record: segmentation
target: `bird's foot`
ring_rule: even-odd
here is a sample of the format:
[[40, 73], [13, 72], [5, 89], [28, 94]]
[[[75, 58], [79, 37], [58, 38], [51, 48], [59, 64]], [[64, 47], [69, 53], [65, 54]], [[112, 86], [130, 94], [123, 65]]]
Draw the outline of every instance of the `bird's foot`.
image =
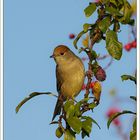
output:
[[77, 102], [74, 97], [69, 97], [66, 99], [71, 100], [77, 103]]

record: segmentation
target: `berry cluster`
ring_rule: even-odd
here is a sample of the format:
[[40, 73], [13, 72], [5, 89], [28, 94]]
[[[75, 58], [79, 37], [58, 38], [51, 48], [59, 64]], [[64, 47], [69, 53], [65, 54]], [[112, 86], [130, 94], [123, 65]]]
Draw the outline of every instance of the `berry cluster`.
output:
[[136, 40], [133, 41], [125, 45], [124, 48], [126, 51], [130, 51], [132, 48], [136, 48], [137, 44]]
[[[95, 81], [94, 81], [90, 83], [90, 88], [92, 89], [94, 85]], [[87, 89], [86, 88], [86, 84], [83, 84], [82, 89], [83, 90]]]

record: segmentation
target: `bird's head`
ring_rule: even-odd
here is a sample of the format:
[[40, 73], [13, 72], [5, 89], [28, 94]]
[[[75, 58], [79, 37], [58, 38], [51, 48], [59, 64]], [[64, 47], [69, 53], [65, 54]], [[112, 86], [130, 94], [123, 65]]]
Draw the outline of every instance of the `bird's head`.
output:
[[49, 57], [54, 58], [54, 60], [55, 60], [57, 64], [64, 63], [65, 63], [72, 60], [73, 58], [74, 57], [75, 57], [74, 53], [66, 46], [64, 45], [60, 45], [58, 46], [54, 49], [53, 54], [53, 55]]

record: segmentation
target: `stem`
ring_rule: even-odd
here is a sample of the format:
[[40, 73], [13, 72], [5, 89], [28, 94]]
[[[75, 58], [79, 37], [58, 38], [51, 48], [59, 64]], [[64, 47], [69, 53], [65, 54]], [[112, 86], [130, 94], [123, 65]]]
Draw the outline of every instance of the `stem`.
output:
[[99, 32], [101, 31], [97, 31], [97, 32], [94, 37], [95, 38], [91, 39], [91, 42], [89, 48], [92, 49], [94, 45], [99, 38], [100, 37], [100, 33]]
[[104, 68], [104, 70], [108, 68], [112, 63], [113, 61], [113, 59], [112, 56], [109, 62]]
[[136, 39], [137, 41], [137, 38], [133, 27], [132, 30], [133, 31], [131, 31], [135, 41]]
[[[86, 87], [86, 92], [84, 96], [86, 98], [87, 98], [90, 92], [89, 89], [90, 91], [90, 85], [92, 81], [93, 74], [92, 73], [92, 65], [91, 67], [92, 63], [92, 57], [91, 59], [92, 56], [91, 51], [84, 50], [88, 56], [89, 60], [88, 66], [88, 70], [86, 74], [86, 75], [88, 79]], [[92, 38], [94, 39], [89, 40], [91, 41], [89, 46], [88, 49], [91, 50], [92, 50], [93, 47], [96, 42], [100, 36], [100, 32], [99, 34], [100, 30], [99, 32], [97, 31], [96, 35]]]
[[98, 60], [102, 60], [108, 57], [111, 57], [107, 54], [102, 56], [101, 56], [96, 59]]
[[[95, 30], [95, 36], [94, 34], [93, 38], [90, 39], [90, 46], [89, 44], [88, 48], [84, 49], [83, 49], [86, 53], [88, 55], [89, 61], [88, 66], [88, 70], [86, 74], [86, 75], [88, 79], [86, 86], [86, 92], [84, 96], [86, 98], [87, 98], [90, 92], [89, 89], [90, 91], [90, 85], [92, 81], [93, 74], [92, 73], [92, 63], [93, 59], [92, 61], [92, 55], [90, 50], [92, 50], [95, 43], [99, 40], [101, 36], [101, 32], [100, 29], [97, 28], [96, 32]], [[105, 16], [107, 15], [104, 15], [104, 10], [103, 12], [104, 8], [102, 5], [101, 9], [103, 13], [102, 14], [99, 18], [99, 19], [96, 20], [96, 23], [100, 22], [104, 17]], [[89, 51], [86, 50], [88, 49]]]
[[92, 76], [90, 72], [92, 71], [91, 64], [91, 60], [88, 64], [88, 68], [87, 77], [88, 79], [86, 87], [86, 92], [84, 96], [86, 97], [84, 98], [87, 98], [90, 92], [89, 89], [90, 91], [90, 84], [92, 81]]

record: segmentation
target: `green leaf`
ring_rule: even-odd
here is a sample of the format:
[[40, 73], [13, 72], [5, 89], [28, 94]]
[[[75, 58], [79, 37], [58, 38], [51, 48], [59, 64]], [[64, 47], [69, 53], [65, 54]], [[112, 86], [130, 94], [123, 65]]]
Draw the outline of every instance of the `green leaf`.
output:
[[82, 131], [81, 136], [83, 140], [85, 136], [86, 136], [90, 137], [89, 136], [82, 128]]
[[122, 49], [123, 47], [122, 43], [119, 42], [117, 36], [117, 35], [114, 31], [110, 30], [106, 33], [106, 48], [110, 55], [114, 58], [118, 60], [120, 60], [120, 59], [122, 55]]
[[101, 128], [97, 122], [93, 119], [92, 118], [92, 122], [97, 125], [100, 130]]
[[29, 97], [27, 97], [20, 102], [16, 108], [16, 113], [18, 113], [18, 112], [23, 105], [24, 104], [31, 99], [36, 96], [41, 95], [48, 95], [56, 97], [58, 97], [58, 96], [50, 92], [41, 92], [43, 93], [38, 92], [34, 92], [30, 94]]
[[110, 40], [109, 44], [106, 46], [107, 49], [110, 55], [114, 58], [118, 60], [120, 60], [120, 59], [122, 55], [122, 50], [123, 46], [122, 43], [119, 42], [115, 40]]
[[95, 124], [97, 125], [99, 129], [101, 129], [98, 123], [92, 118], [88, 116], [83, 116], [80, 118], [85, 119], [87, 119], [85, 120], [89, 119]]
[[86, 17], [90, 17], [95, 11], [96, 10], [96, 6], [95, 3], [90, 4], [88, 7], [87, 6], [84, 10], [84, 12]]
[[133, 123], [133, 130], [136, 130], [136, 126], [137, 122], [136, 117]]
[[72, 100], [67, 100], [65, 104], [64, 105], [64, 110], [67, 112], [70, 106], [73, 105], [74, 105], [74, 101]]
[[90, 26], [91, 28], [92, 24], [85, 23], [83, 26], [84, 33], [85, 32], [87, 32]]
[[130, 134], [130, 140], [137, 140], [136, 137], [136, 131], [131, 131]]
[[77, 43], [79, 39], [80, 39], [82, 35], [86, 33], [87, 32], [81, 31], [77, 36], [73, 42], [74, 47], [77, 49], [78, 49]]
[[134, 96], [131, 96], [129, 97], [135, 101], [138, 99]]
[[98, 56], [96, 52], [95, 51], [91, 49], [90, 51], [91, 53], [91, 59], [90, 57], [91, 61], [95, 60]]
[[122, 75], [121, 77], [122, 81], [127, 80], [135, 81], [134, 82], [136, 85], [136, 77], [134, 77], [130, 75]]
[[136, 121], [136, 117], [133, 123], [133, 129], [130, 133], [130, 140], [136, 140], [137, 132], [136, 126], [137, 122]]
[[118, 22], [114, 22], [114, 24], [113, 31], [118, 32], [120, 28], [120, 23]]
[[69, 100], [65, 103], [64, 108], [64, 109], [66, 113], [66, 118], [72, 117], [74, 115], [75, 111], [74, 101], [73, 100]]
[[130, 21], [126, 24], [132, 25], [130, 26], [134, 26], [135, 22], [135, 20], [134, 19], [130, 19]]
[[68, 129], [67, 128], [64, 134], [64, 140], [76, 140], [74, 132]]
[[53, 121], [49, 124], [59, 124], [59, 122], [57, 121]]
[[107, 29], [108, 29], [111, 24], [111, 20], [110, 17], [107, 17], [105, 18], [98, 23], [98, 26], [100, 30], [104, 33], [105, 33]]
[[84, 129], [84, 130], [89, 137], [90, 132], [91, 134], [92, 124], [92, 120], [88, 118], [86, 120], [82, 122], [82, 129]]
[[59, 127], [57, 128], [55, 133], [58, 138], [60, 138], [63, 134], [63, 132], [61, 128]]
[[91, 109], [94, 109], [94, 107], [98, 106], [94, 103], [90, 103], [88, 107]]
[[81, 113], [80, 108], [82, 103], [80, 102], [78, 102], [75, 106], [75, 116], [77, 116], [77, 117], [81, 115]]
[[96, 60], [92, 65], [92, 70], [94, 74], [97, 72], [99, 65]]
[[110, 117], [107, 123], [107, 125], [108, 129], [109, 129], [111, 122], [116, 118], [121, 115], [126, 114], [132, 114], [136, 115], [137, 114], [131, 111], [125, 110], [124, 111], [115, 113]]
[[124, 3], [123, 12], [123, 17], [118, 20], [123, 24], [128, 24], [132, 22], [132, 20], [130, 19], [132, 15], [133, 11], [131, 6], [127, 1]]
[[68, 110], [66, 112], [66, 117], [67, 119], [74, 116], [75, 112], [75, 107], [76, 106], [73, 105], [69, 106]]
[[118, 11], [117, 9], [112, 7], [107, 6], [106, 5], [105, 10], [111, 14], [111, 15], [116, 16], [121, 16], [122, 18], [123, 14]]
[[115, 39], [113, 40], [118, 40], [118, 38], [116, 32], [112, 31], [113, 30], [108, 30], [106, 34], [106, 43], [109, 44], [110, 40]]
[[110, 2], [114, 4], [116, 7], [118, 2], [115, 1], [117, 0], [110, 0]]
[[82, 127], [82, 123], [78, 117], [71, 117], [67, 119], [67, 121], [70, 126], [71, 127], [72, 127], [74, 131], [78, 134], [80, 133]]

